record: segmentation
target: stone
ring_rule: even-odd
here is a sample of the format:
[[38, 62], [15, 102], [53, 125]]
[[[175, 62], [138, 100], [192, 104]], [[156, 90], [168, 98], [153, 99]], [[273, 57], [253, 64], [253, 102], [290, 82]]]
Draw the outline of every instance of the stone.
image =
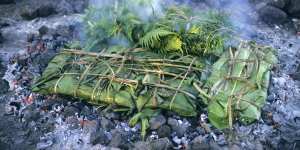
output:
[[109, 140], [107, 136], [108, 135], [106, 135], [104, 130], [100, 128], [100, 130], [99, 128], [96, 132], [92, 132], [90, 136], [90, 143], [92, 143], [94, 145], [98, 144], [105, 145], [109, 144], [110, 141]]
[[0, 4], [11, 4], [15, 3], [15, 0], [0, 0]]
[[80, 13], [84, 12], [85, 8], [87, 8], [89, 1], [90, 0], [61, 0], [58, 2], [57, 9], [58, 11], [64, 13], [62, 14], [76, 13]]
[[171, 134], [171, 129], [168, 125], [164, 125], [160, 127], [157, 131], [157, 133], [160, 138], [169, 137]]
[[6, 71], [6, 67], [4, 65], [3, 67], [2, 60], [0, 57], [0, 77], [1, 79], [4, 75]]
[[126, 137], [125, 133], [118, 129], [115, 129], [111, 131], [112, 135], [112, 138], [109, 144], [109, 146], [121, 148], [119, 149], [127, 149], [129, 148], [128, 141], [127, 142], [128, 137]]
[[1, 32], [0, 33], [0, 43], [3, 43], [4, 42], [4, 38]]
[[27, 122], [36, 121], [41, 117], [40, 112], [38, 109], [36, 109], [34, 105], [31, 105], [27, 107], [23, 110], [22, 115], [23, 113], [23, 117]]
[[44, 26], [40, 27], [38, 31], [39, 31], [39, 35], [43, 35], [48, 34], [46, 33], [50, 30], [49, 29], [48, 27], [43, 25]]
[[84, 105], [81, 109], [81, 113], [80, 111], [81, 115], [83, 115], [87, 116], [91, 114], [92, 114], [92, 112], [91, 108], [86, 105]]
[[204, 138], [206, 137], [200, 136], [197, 137], [191, 141], [190, 145], [189, 143], [189, 148], [187, 149], [192, 150], [200, 150], [198, 149], [205, 150], [209, 150], [210, 148], [209, 142]]
[[109, 131], [114, 128], [114, 125], [112, 121], [104, 117], [101, 117], [101, 127], [106, 130]]
[[40, 17], [47, 17], [49, 16], [57, 13], [54, 7], [54, 6], [47, 4], [39, 4], [39, 2], [36, 6], [34, 3], [30, 5], [34, 5], [32, 6], [24, 6], [21, 11], [21, 14], [20, 14], [23, 19], [30, 20]]
[[300, 18], [300, 0], [290, 0], [290, 2], [288, 6], [287, 5], [287, 10], [288, 12], [291, 16]]
[[7, 93], [9, 89], [9, 83], [5, 80], [0, 78], [0, 95]]
[[166, 120], [164, 116], [162, 115], [158, 115], [156, 116], [151, 118], [149, 122], [150, 124], [150, 128], [151, 130], [155, 130], [159, 128], [166, 123]]
[[37, 143], [36, 149], [41, 150], [48, 148], [52, 145], [53, 145], [53, 141], [49, 140], [44, 141], [39, 143]]
[[152, 150], [148, 142], [141, 141], [137, 141], [139, 142], [134, 143], [134, 147], [133, 150]]
[[66, 122], [69, 126], [67, 127], [71, 130], [72, 130], [76, 129], [80, 127], [79, 125], [80, 123], [77, 117], [73, 116], [69, 117], [66, 118]]
[[171, 148], [172, 146], [172, 142], [167, 138], [159, 138], [161, 139], [154, 140], [150, 142], [150, 146], [152, 150], [166, 150]]
[[[300, 19], [294, 19], [293, 20], [292, 19], [294, 26], [296, 30], [296, 33], [297, 31], [299, 35], [300, 31]], [[299, 68], [298, 71], [299, 73], [300, 71], [300, 67], [297, 68]]]
[[258, 11], [259, 15], [264, 22], [272, 24], [280, 24], [286, 21], [288, 16], [284, 11], [280, 9], [273, 6], [265, 5], [267, 6], [262, 6]]
[[184, 135], [187, 130], [188, 126], [183, 123], [179, 124], [181, 123], [177, 120], [173, 118], [168, 118], [168, 123], [171, 127], [172, 131], [175, 132], [178, 137], [180, 137], [184, 136]]
[[38, 0], [28, 0], [24, 1], [21, 1], [17, 3], [17, 4], [20, 9], [20, 15], [23, 19], [30, 20], [34, 19], [38, 17], [47, 17], [54, 14], [61, 14], [65, 15], [75, 13], [83, 13], [85, 9], [88, 5], [89, 0], [42, 0], [44, 1]]
[[83, 130], [85, 133], [91, 132], [95, 132], [99, 130], [99, 125], [100, 127], [99, 123], [100, 124], [98, 120], [94, 120], [90, 121], [91, 120], [86, 120], [83, 122], [84, 124], [82, 124], [82, 120], [81, 123], [81, 125], [83, 125]]
[[120, 119], [120, 114], [119, 114], [115, 112], [101, 112], [105, 114], [103, 115], [108, 119], [112, 120], [116, 120]]
[[273, 6], [277, 8], [284, 9], [287, 3], [287, 0], [268, 0], [267, 3], [269, 5]]
[[55, 30], [54, 33], [56, 36], [60, 36], [67, 37], [71, 35], [72, 35], [74, 28], [72, 25], [58, 25]]
[[79, 109], [75, 107], [71, 106], [67, 106], [65, 107], [64, 108], [63, 113], [62, 113], [65, 118], [70, 117], [68, 116], [73, 116], [77, 113], [79, 113]]

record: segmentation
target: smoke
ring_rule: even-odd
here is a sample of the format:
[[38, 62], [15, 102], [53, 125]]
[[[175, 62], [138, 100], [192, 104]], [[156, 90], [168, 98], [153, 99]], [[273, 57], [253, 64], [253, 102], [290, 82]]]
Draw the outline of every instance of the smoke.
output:
[[[138, 16], [140, 20], [149, 21], [154, 14], [157, 16], [162, 16], [165, 12], [164, 13], [165, 8], [171, 5], [190, 5], [196, 9], [204, 10], [207, 8], [199, 7], [197, 6], [204, 6], [200, 4], [208, 5], [210, 9], [214, 9], [218, 10], [223, 11], [228, 14], [229, 14], [229, 18], [232, 25], [233, 25], [235, 36], [240, 38], [249, 40], [255, 35], [255, 31], [251, 25], [254, 21], [256, 24], [256, 16], [254, 8], [251, 5], [248, 0], [90, 0], [90, 6], [96, 8], [115, 7], [117, 12], [120, 5], [125, 5], [131, 9], [129, 10], [133, 12]], [[127, 39], [118, 38], [113, 40], [109, 42], [113, 44], [118, 44], [126, 46], [129, 45]], [[95, 18], [96, 20], [100, 18]]]
[[149, 20], [149, 19], [155, 12], [155, 15], [159, 15], [158, 16], [163, 14], [163, 7], [166, 3], [166, 1], [162, 0], [90, 0], [90, 6], [97, 8], [102, 8], [108, 6], [113, 6], [117, 9], [119, 5], [127, 5], [130, 10], [136, 14], [139, 18], [140, 19], [144, 21]]
[[245, 38], [251, 38], [252, 34], [253, 36], [254, 31], [250, 29], [253, 22], [256, 22], [256, 14], [254, 13], [255, 11], [254, 9], [248, 1], [249, 0], [226, 0], [225, 3], [224, 7], [225, 11], [229, 13], [230, 20], [233, 25], [237, 31], [236, 31], [240, 37]]

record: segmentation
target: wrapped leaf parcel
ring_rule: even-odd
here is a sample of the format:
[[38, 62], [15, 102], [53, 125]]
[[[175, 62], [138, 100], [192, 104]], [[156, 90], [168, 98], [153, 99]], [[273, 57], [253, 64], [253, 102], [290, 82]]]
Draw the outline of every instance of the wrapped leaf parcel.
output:
[[209, 71], [202, 68], [210, 67], [203, 64], [204, 58], [189, 55], [183, 56], [172, 54], [163, 57], [156, 53], [141, 49], [135, 49], [118, 54], [104, 53], [95, 53], [71, 50], [66, 50], [57, 55], [49, 64], [42, 76], [33, 87], [33, 91], [45, 94], [59, 94], [71, 96], [83, 99], [92, 104], [98, 104], [115, 105], [124, 110], [137, 113], [130, 122], [133, 126], [140, 118], [146, 127], [149, 114], [155, 114], [155, 110], [159, 110], [163, 109], [175, 112], [182, 116], [196, 116], [199, 108], [200, 101], [204, 102], [208, 108], [208, 116], [211, 123], [216, 127], [221, 129], [231, 127], [234, 121], [238, 120], [244, 123], [250, 123], [260, 118], [260, 110], [266, 100], [271, 67], [276, 61], [273, 49], [268, 47], [262, 47], [252, 43], [242, 43], [238, 48], [229, 48], [212, 66], [210, 70], [210, 77], [200, 81], [202, 73]]
[[228, 127], [232, 128], [233, 121], [238, 120], [243, 123], [248, 124], [260, 118], [261, 109], [264, 104], [267, 97], [267, 92], [269, 84], [270, 70], [277, 60], [274, 54], [274, 49], [267, 47], [263, 47], [256, 45], [253, 43], [241, 43], [239, 47], [236, 49], [231, 48], [223, 54], [220, 58], [212, 67], [212, 72], [205, 85], [206, 92], [195, 85], [202, 95], [204, 101], [208, 106], [208, 116], [211, 123], [219, 129], [228, 128]]
[[198, 92], [192, 85], [193, 82], [202, 83], [198, 80], [201, 74], [202, 63], [200, 58], [188, 56], [180, 57], [176, 55], [170, 55], [169, 58], [165, 58], [153, 52], [138, 50], [125, 53], [123, 55], [99, 53], [88, 53], [81, 51], [68, 51], [66, 50], [57, 55], [49, 64], [42, 76], [33, 87], [33, 91], [45, 94], [59, 94], [77, 97], [88, 101], [93, 104], [107, 104], [116, 105], [129, 110], [137, 110], [139, 112], [146, 108], [157, 108], [169, 110], [176, 112], [181, 115], [186, 116], [193, 116], [197, 115], [196, 104], [198, 100]]

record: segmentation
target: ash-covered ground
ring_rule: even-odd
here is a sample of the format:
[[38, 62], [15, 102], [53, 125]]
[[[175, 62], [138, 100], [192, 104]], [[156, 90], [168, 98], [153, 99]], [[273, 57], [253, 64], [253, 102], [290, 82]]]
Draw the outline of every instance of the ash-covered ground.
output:
[[53, 95], [42, 96], [31, 92], [30, 87], [33, 80], [39, 76], [51, 58], [67, 43], [73, 40], [82, 38], [82, 25], [81, 16], [88, 5], [93, 3], [83, 0], [34, 0], [20, 1], [0, 0], [0, 58], [1, 62], [0, 73], [0, 96], [0, 149], [102, 149], [156, 149], [253, 149], [300, 149], [300, 22], [297, 18], [300, 12], [300, 4], [295, 0], [261, 1], [251, 0], [251, 5], [240, 0], [235, 1], [217, 0], [194, 0], [188, 2], [199, 9], [215, 8], [224, 9], [232, 14], [232, 20], [239, 28], [242, 37], [265, 45], [269, 45], [277, 49], [279, 62], [273, 70], [267, 103], [262, 111], [262, 118], [257, 122], [247, 126], [237, 123], [235, 125], [234, 131], [220, 131], [211, 126], [207, 119], [206, 111], [200, 112], [198, 117], [192, 118], [182, 118], [170, 112], [166, 112], [150, 120], [151, 129], [145, 141], [141, 141], [139, 125], [131, 129], [127, 123], [128, 118], [113, 112], [111, 108], [104, 108], [87, 104], [71, 98]]

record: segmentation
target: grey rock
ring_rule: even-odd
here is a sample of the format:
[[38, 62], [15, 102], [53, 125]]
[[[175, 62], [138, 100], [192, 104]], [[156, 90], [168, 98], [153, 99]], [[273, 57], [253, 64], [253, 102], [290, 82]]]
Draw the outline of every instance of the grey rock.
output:
[[26, 106], [28, 107], [24, 109], [22, 113], [23, 113], [24, 117], [24, 119], [28, 122], [32, 121], [36, 121], [41, 117], [40, 112], [39, 110], [34, 107], [36, 106], [30, 105], [28, 106]]
[[197, 137], [191, 141], [190, 145], [189, 143], [189, 148], [187, 149], [192, 150], [197, 150], [201, 149], [202, 150], [206, 150], [210, 149], [210, 145], [208, 141], [207, 141], [205, 137], [201, 136], [199, 136]]
[[[298, 33], [300, 32], [300, 19], [293, 19], [294, 24], [295, 28]], [[298, 72], [300, 72], [300, 68], [298, 65]]]
[[88, 117], [88, 116], [92, 115], [92, 110], [87, 106], [83, 106], [81, 110], [80, 114]]
[[83, 12], [86, 7], [87, 9], [88, 4], [88, 0], [42, 0], [44, 1], [36, 0], [28, 0], [24, 1], [21, 1], [17, 3], [17, 4], [20, 9], [20, 14], [23, 18], [27, 20], [31, 20], [38, 17], [46, 17], [55, 14], [64, 14], [81, 13]]
[[187, 130], [188, 126], [184, 124], [180, 124], [179, 121], [173, 118], [168, 118], [168, 123], [171, 127], [172, 131], [175, 132], [178, 137], [180, 137], [184, 136], [184, 134]]
[[172, 129], [178, 126], [178, 121], [176, 119], [172, 118], [168, 118], [168, 123], [172, 128]]
[[208, 149], [213, 150], [220, 150], [225, 149], [220, 146], [215, 142], [213, 141], [211, 141], [209, 142], [210, 148]]
[[100, 128], [100, 130], [99, 128], [96, 132], [92, 132], [90, 136], [90, 143], [92, 143], [94, 145], [98, 144], [107, 145], [109, 143], [109, 139], [108, 139], [107, 135], [106, 135], [104, 130]]
[[0, 78], [0, 95], [3, 94], [7, 93], [9, 88], [9, 83], [7, 81]]
[[101, 127], [106, 130], [109, 131], [115, 127], [112, 121], [104, 117], [101, 117]]
[[287, 3], [287, 0], [267, 0], [267, 4], [281, 9], [284, 9]]
[[282, 23], [286, 21], [288, 16], [287, 15], [284, 11], [280, 9], [273, 6], [271, 6], [267, 5], [262, 7], [258, 10], [259, 16], [260, 14], [261, 19], [267, 23], [272, 23], [270, 24], [278, 23], [278, 24]]
[[103, 112], [105, 117], [111, 120], [117, 120], [121, 117], [120, 116], [118, 113], [112, 112]]
[[160, 138], [169, 137], [171, 134], [171, 129], [168, 125], [164, 125], [160, 127], [157, 131], [157, 133]]
[[296, 72], [292, 74], [291, 77], [295, 80], [296, 80], [300, 81], [300, 72]]
[[6, 67], [2, 64], [2, 60], [0, 57], [0, 77], [1, 79], [4, 75], [6, 71]]
[[150, 128], [151, 130], [155, 130], [159, 128], [166, 123], [166, 120], [164, 116], [162, 115], [158, 115], [156, 116], [151, 118], [149, 122], [150, 124]]
[[46, 140], [46, 141], [38, 143], [37, 142], [37, 146], [36, 149], [41, 150], [48, 148], [53, 144], [53, 141], [49, 140]]
[[[295, 73], [291, 74], [291, 77], [295, 80], [296, 80], [300, 81], [300, 66], [299, 64]], [[297, 26], [299, 27], [297, 27], [299, 30], [300, 33], [300, 20], [296, 20], [295, 19], [295, 23], [297, 21]]]
[[290, 0], [290, 2], [288, 6], [287, 7], [288, 12], [291, 16], [295, 17], [299, 17], [300, 19], [300, 0]]
[[70, 125], [67, 127], [71, 130], [79, 128], [79, 125], [80, 123], [77, 117], [73, 116], [66, 118], [66, 123]]
[[92, 120], [91, 122], [91, 119], [89, 124], [84, 124], [83, 127], [83, 131], [86, 132], [95, 132], [99, 130], [100, 124], [99, 120]]
[[141, 141], [137, 141], [139, 142], [134, 143], [134, 147], [133, 150], [152, 150], [149, 143], [147, 142]]
[[50, 30], [49, 29], [47, 26], [43, 26], [38, 29], [40, 30], [38, 30], [40, 35], [43, 35], [48, 34], [46, 33]]
[[73, 116], [77, 113], [79, 113], [79, 109], [75, 107], [71, 106], [66, 106], [64, 109], [63, 113], [62, 113], [65, 118], [70, 117], [68, 116]]
[[1, 140], [0, 141], [0, 147], [4, 149], [9, 149], [9, 144], [6, 143]]
[[229, 147], [231, 150], [240, 150], [242, 148], [236, 144], [232, 145]]
[[89, 1], [90, 0], [61, 0], [58, 2], [57, 9], [58, 11], [64, 14], [75, 13], [80, 13], [84, 12], [85, 8], [87, 8]]
[[15, 0], [0, 0], [0, 4], [10, 4], [15, 3]]
[[34, 19], [38, 17], [47, 17], [54, 14], [57, 14], [54, 4], [46, 3], [39, 3], [31, 1], [33, 3], [30, 3], [21, 7], [20, 14], [23, 19], [30, 20]]
[[0, 43], [3, 43], [4, 42], [4, 38], [1, 32], [0, 33]]
[[128, 138], [125, 133], [118, 129], [115, 129], [111, 131], [112, 135], [112, 138], [109, 144], [109, 146], [116, 147], [123, 149], [128, 149], [129, 147], [129, 145], [127, 144], [129, 144], [127, 140]]
[[72, 25], [67, 25], [69, 26], [64, 25], [61, 25], [57, 26], [54, 32], [56, 32], [53, 34], [65, 37], [67, 37], [71, 35], [72, 35], [73, 31], [73, 29]]
[[196, 130], [197, 131], [199, 135], [204, 135], [206, 132], [204, 128], [202, 127], [197, 127]]
[[154, 140], [150, 142], [150, 146], [152, 150], [166, 150], [171, 148], [172, 146], [172, 142], [167, 138], [159, 138], [161, 139]]

